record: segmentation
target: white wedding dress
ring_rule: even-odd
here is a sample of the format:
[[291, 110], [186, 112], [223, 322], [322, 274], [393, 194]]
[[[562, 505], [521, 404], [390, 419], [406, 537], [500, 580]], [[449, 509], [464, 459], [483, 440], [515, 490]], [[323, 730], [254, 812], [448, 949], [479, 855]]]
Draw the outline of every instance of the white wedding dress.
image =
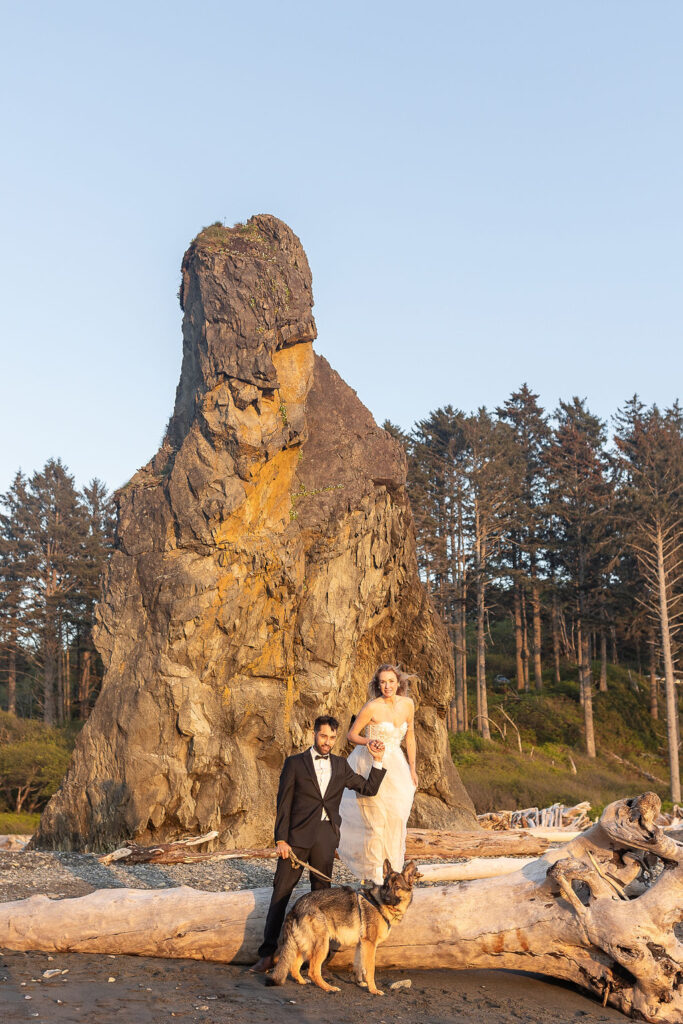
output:
[[[377, 794], [372, 797], [361, 797], [351, 790], [345, 790], [340, 804], [341, 832], [338, 847], [339, 857], [349, 870], [360, 879], [380, 884], [383, 880], [383, 862], [388, 857], [394, 870], [402, 871], [404, 860], [407, 822], [414, 798], [415, 790], [410, 774], [409, 766], [400, 746], [407, 732], [407, 723], [397, 726], [387, 722], [369, 724], [364, 731], [367, 738], [381, 740], [384, 744], [383, 767], [387, 770]], [[373, 763], [372, 755], [365, 745], [357, 745], [347, 760], [353, 770], [367, 778]]]

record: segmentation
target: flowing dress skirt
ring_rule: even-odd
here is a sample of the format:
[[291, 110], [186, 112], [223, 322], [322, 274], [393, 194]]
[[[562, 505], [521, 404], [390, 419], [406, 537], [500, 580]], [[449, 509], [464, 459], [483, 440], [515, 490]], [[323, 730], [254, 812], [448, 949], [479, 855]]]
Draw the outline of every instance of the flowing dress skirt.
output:
[[[386, 857], [394, 870], [402, 870], [404, 862], [407, 823], [415, 792], [407, 761], [399, 745], [393, 745], [384, 752], [383, 765], [387, 772], [375, 797], [361, 797], [351, 790], [344, 791], [340, 807], [342, 821], [338, 852], [341, 860], [359, 879], [380, 884], [383, 880], [383, 864]], [[367, 778], [373, 763], [372, 755], [365, 745], [357, 745], [347, 759], [353, 770]]]

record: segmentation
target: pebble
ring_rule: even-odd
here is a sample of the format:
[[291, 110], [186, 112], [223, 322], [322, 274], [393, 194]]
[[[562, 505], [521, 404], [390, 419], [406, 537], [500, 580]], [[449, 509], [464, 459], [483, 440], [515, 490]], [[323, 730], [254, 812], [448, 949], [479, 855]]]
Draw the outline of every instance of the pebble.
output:
[[108, 983], [114, 983], [116, 980], [116, 978], [112, 976], [111, 975], [108, 979]]
[[49, 969], [44, 971], [42, 975], [43, 978], [48, 979], [62, 974], [61, 969], [55, 968], [57, 969]]
[[411, 988], [412, 984], [411, 979], [404, 979], [391, 983], [389, 986], [390, 990], [403, 990]]

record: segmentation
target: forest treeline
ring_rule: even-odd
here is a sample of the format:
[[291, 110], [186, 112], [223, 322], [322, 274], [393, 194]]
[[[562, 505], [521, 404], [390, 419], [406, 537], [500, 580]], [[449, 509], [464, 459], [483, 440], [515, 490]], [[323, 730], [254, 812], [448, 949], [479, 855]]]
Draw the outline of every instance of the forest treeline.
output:
[[[586, 752], [594, 758], [593, 692], [607, 689], [607, 663], [624, 659], [649, 674], [651, 715], [666, 717], [673, 800], [680, 801], [678, 699], [675, 680], [683, 593], [683, 411], [677, 403], [665, 411], [632, 398], [615, 414], [611, 431], [578, 397], [561, 403], [551, 416], [539, 405], [538, 397], [525, 384], [493, 412], [483, 408], [471, 415], [448, 406], [436, 410], [406, 433], [387, 421], [384, 427], [402, 442], [407, 452], [409, 493], [416, 526], [419, 567], [453, 641], [457, 685], [451, 710], [451, 727], [456, 732], [475, 727], [485, 739], [490, 737], [486, 661], [494, 622], [507, 617], [514, 635], [516, 689], [542, 691], [545, 668], [559, 685], [562, 661], [574, 663], [584, 715]], [[475, 692], [474, 715], [469, 711], [468, 686]]]
[[[492, 683], [537, 693], [569, 672], [578, 680], [587, 754], [596, 756], [592, 696], [607, 687], [607, 663], [630, 665], [649, 678], [650, 715], [666, 720], [673, 800], [680, 801], [678, 698], [675, 676], [681, 649], [678, 629], [683, 611], [683, 411], [677, 403], [664, 411], [632, 397], [613, 417], [611, 430], [576, 397], [549, 414], [525, 384], [497, 409], [466, 413], [448, 406], [435, 410], [407, 433], [388, 422], [384, 426], [405, 445], [420, 572], [449, 631], [455, 655], [456, 681], [450, 724], [454, 733], [474, 729], [489, 739], [488, 693]], [[49, 725], [86, 718], [101, 684], [102, 667], [92, 642], [93, 615], [114, 536], [115, 507], [103, 484], [96, 478], [80, 492], [62, 461], [50, 460], [29, 478], [18, 472], [8, 491], [0, 496], [0, 705], [14, 716], [41, 718]], [[513, 639], [515, 672], [510, 680], [496, 680], [486, 666], [494, 642], [507, 622]]]
[[41, 470], [28, 477], [18, 471], [9, 489], [0, 498], [0, 693], [4, 694], [3, 706], [10, 714], [28, 718], [40, 717], [48, 726], [86, 718], [101, 684], [102, 666], [92, 641], [93, 612], [100, 594], [102, 577], [113, 544], [115, 516], [112, 500], [101, 480], [94, 479], [79, 492], [72, 477], [61, 461], [50, 459]]

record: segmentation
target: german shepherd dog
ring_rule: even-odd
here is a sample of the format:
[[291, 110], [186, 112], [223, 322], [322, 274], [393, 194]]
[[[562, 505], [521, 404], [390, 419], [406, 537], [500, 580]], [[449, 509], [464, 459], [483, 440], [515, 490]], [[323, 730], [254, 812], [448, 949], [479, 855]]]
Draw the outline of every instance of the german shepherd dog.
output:
[[321, 973], [322, 966], [328, 955], [331, 940], [345, 947], [356, 945], [354, 968], [358, 985], [366, 985], [371, 994], [384, 995], [375, 985], [375, 958], [377, 945], [386, 940], [393, 924], [401, 920], [411, 903], [413, 882], [419, 877], [415, 860], [407, 862], [400, 873], [393, 870], [388, 859], [383, 864], [384, 880], [382, 885], [375, 885], [357, 891], [348, 886], [317, 890], [299, 898], [286, 917], [280, 942], [278, 962], [272, 973], [266, 980], [267, 984], [282, 985], [290, 974], [298, 984], [308, 984], [300, 972], [304, 960], [309, 962], [308, 975], [310, 980], [328, 993], [340, 990], [325, 981]]

